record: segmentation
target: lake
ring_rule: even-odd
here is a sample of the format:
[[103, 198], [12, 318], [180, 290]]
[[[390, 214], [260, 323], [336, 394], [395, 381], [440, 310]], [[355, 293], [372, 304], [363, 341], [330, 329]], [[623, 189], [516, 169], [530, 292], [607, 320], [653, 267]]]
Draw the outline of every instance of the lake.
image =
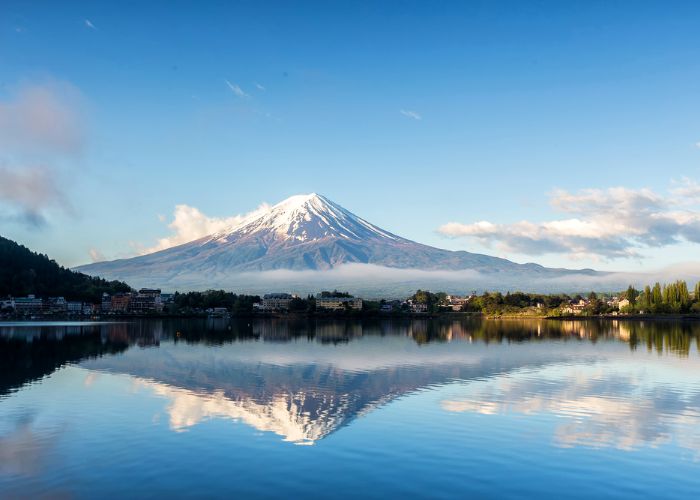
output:
[[568, 498], [696, 498], [700, 487], [700, 323], [615, 321], [470, 320], [441, 318], [426, 320], [331, 321], [268, 319], [153, 320], [118, 323], [0, 323], [0, 497], [114, 498], [231, 497], [385, 498], [389, 497]]

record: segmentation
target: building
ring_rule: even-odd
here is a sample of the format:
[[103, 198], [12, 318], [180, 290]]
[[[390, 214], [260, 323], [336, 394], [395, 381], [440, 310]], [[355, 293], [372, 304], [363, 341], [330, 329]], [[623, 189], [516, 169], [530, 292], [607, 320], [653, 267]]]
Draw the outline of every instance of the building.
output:
[[67, 308], [67, 302], [64, 297], [49, 297], [47, 301], [46, 308], [48, 312], [55, 313], [62, 313], [66, 312]]
[[104, 313], [108, 313], [112, 311], [111, 297], [108, 293], [104, 292], [102, 296], [101, 303], [101, 311]]
[[629, 306], [630, 306], [631, 302], [626, 298], [622, 299], [618, 302], [618, 309], [621, 310]]
[[15, 309], [15, 304], [14, 299], [10, 298], [8, 298], [8, 299], [0, 301], [0, 312], [3, 311], [14, 311]]
[[426, 303], [420, 303], [411, 301], [409, 304], [412, 313], [420, 313], [418, 314], [427, 313], [428, 311], [428, 307]]
[[160, 289], [152, 289], [142, 288], [136, 294], [132, 294], [131, 300], [128, 308], [130, 312], [137, 313], [143, 313], [162, 312], [161, 291]]
[[131, 300], [131, 293], [115, 293], [111, 298], [110, 312], [125, 313], [129, 308]]
[[619, 306], [620, 298], [617, 296], [613, 296], [606, 301], [606, 303], [609, 307], [618, 308]]
[[43, 300], [30, 294], [26, 297], [22, 298], [15, 298], [14, 301], [15, 307], [15, 311], [19, 314], [34, 314], [42, 312], [43, 308]]
[[588, 304], [587, 300], [581, 299], [576, 302], [572, 301], [566, 306], [562, 308], [562, 313], [570, 315], [581, 315], [584, 311], [585, 308]]
[[451, 311], [457, 312], [462, 311], [464, 307], [470, 299], [469, 297], [464, 297], [448, 295], [446, 298], [447, 306], [453, 310]]
[[225, 307], [215, 307], [207, 310], [207, 312], [210, 316], [215, 317], [225, 317], [229, 315], [229, 310]]
[[295, 297], [288, 293], [270, 293], [264, 295], [259, 309], [266, 311], [285, 311], [289, 309], [290, 302]]
[[83, 303], [81, 302], [74, 301], [70, 301], [66, 303], [66, 310], [68, 314], [82, 314], [83, 310]]
[[349, 308], [353, 310], [362, 310], [362, 299], [353, 297], [322, 296], [322, 294], [318, 294], [316, 297], [316, 308], [323, 310], [343, 310]]

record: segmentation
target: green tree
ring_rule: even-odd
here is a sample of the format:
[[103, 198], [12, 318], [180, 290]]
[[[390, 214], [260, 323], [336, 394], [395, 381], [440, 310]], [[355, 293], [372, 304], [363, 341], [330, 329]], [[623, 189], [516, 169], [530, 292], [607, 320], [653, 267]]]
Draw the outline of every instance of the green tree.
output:
[[602, 311], [604, 303], [600, 300], [595, 292], [590, 292], [588, 296], [589, 303], [586, 309], [586, 313], [591, 315], [600, 314]]
[[660, 308], [663, 304], [663, 298], [662, 291], [660, 283], [656, 282], [651, 292], [651, 303], [652, 307], [656, 308]]
[[643, 294], [643, 304], [642, 304], [646, 310], [650, 309], [652, 304], [652, 291], [650, 286], [646, 284]]

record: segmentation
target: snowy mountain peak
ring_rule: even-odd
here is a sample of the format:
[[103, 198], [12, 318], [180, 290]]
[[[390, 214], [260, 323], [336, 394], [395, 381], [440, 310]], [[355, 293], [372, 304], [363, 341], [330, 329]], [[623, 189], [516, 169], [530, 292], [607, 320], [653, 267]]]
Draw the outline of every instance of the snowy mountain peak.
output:
[[214, 235], [212, 239], [229, 241], [234, 238], [255, 236], [287, 240], [310, 241], [328, 238], [337, 238], [349, 240], [385, 239], [400, 240], [397, 236], [382, 230], [357, 216], [322, 195], [312, 193], [292, 196], [273, 206], [265, 212], [245, 220], [223, 233]]

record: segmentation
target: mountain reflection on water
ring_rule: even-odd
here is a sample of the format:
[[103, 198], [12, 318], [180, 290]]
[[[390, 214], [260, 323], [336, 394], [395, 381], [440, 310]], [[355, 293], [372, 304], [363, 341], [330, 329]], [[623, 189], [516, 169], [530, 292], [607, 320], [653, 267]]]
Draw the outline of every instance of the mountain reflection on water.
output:
[[[693, 428], [700, 424], [700, 394], [697, 388], [678, 383], [669, 373], [682, 369], [686, 377], [700, 376], [698, 363], [678, 365], [671, 361], [697, 356], [700, 324], [678, 322], [487, 320], [445, 320], [320, 321], [271, 319], [243, 320], [206, 319], [181, 321], [161, 320], [98, 324], [20, 324], [0, 327], [0, 396], [10, 394], [66, 365], [76, 365], [93, 376], [103, 373], [128, 375], [134, 388], [167, 401], [166, 412], [170, 430], [181, 432], [211, 418], [240, 421], [260, 431], [274, 433], [296, 444], [311, 444], [344, 427], [358, 417], [403, 396], [434, 387], [448, 386], [452, 392], [439, 403], [445, 412], [487, 414], [551, 414], [566, 417], [556, 429], [554, 442], [561, 446], [611, 446], [627, 450], [646, 444], [654, 446], [674, 438], [674, 429], [686, 429], [681, 446], [700, 451], [700, 438]], [[656, 358], [636, 360], [628, 356], [636, 351], [656, 353]], [[599, 362], [613, 358], [616, 363], [604, 366]]]

